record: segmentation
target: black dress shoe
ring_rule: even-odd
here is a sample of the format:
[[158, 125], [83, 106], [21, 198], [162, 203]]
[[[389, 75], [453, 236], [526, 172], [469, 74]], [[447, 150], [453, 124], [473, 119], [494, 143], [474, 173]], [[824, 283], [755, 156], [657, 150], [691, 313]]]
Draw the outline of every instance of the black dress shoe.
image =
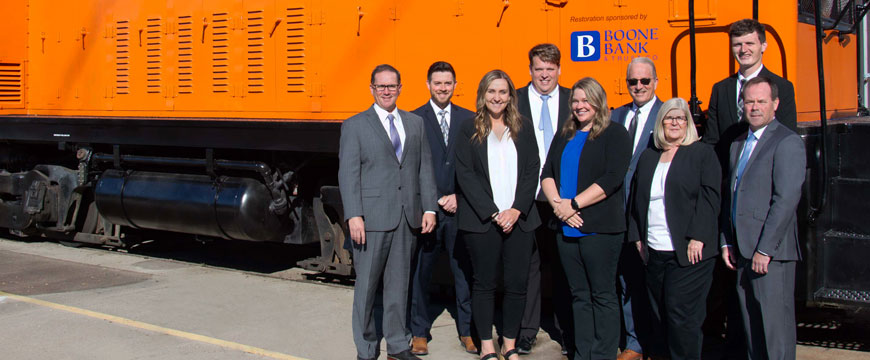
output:
[[411, 353], [410, 349], [401, 352], [397, 354], [388, 354], [388, 360], [422, 360], [422, 359]]
[[516, 343], [516, 348], [519, 354], [524, 355], [530, 354], [533, 347], [536, 341], [536, 338], [526, 337], [520, 337]]

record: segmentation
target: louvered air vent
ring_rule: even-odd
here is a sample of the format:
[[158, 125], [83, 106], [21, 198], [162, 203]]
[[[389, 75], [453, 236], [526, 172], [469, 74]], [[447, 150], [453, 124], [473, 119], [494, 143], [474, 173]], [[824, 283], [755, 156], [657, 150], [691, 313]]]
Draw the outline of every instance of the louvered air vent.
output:
[[145, 36], [146, 60], [146, 80], [147, 93], [160, 93], [162, 85], [161, 83], [162, 73], [162, 49], [161, 18], [148, 18], [146, 24]]
[[22, 102], [23, 93], [22, 86], [23, 73], [21, 63], [0, 63], [0, 105], [7, 104], [18, 104]]
[[255, 10], [247, 12], [247, 93], [263, 93], [265, 89], [264, 71], [265, 65], [264, 53], [265, 43], [265, 36], [263, 10]]
[[130, 84], [130, 31], [128, 21], [124, 20], [116, 21], [115, 54], [115, 74], [116, 78], [115, 89], [115, 94], [129, 94]]
[[302, 7], [287, 8], [286, 19], [286, 68], [287, 92], [294, 93], [300, 93], [305, 91], [305, 9]]
[[191, 16], [179, 16], [178, 21], [178, 33], [177, 37], [178, 45], [178, 56], [177, 85], [179, 94], [193, 94], [193, 61], [194, 57], [193, 48], [193, 25]]
[[212, 57], [212, 86], [213, 93], [225, 93], [229, 92], [229, 60], [230, 54], [229, 41], [230, 37], [229, 18], [228, 13], [213, 13], [213, 20], [214, 23], [212, 27], [213, 34]]

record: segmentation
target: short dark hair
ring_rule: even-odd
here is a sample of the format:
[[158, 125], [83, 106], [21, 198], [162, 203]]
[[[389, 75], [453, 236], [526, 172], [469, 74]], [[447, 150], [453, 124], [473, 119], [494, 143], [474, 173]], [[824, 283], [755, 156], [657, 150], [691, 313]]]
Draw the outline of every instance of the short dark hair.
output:
[[543, 44], [539, 44], [535, 46], [530, 50], [528, 54], [529, 60], [529, 65], [531, 68], [534, 56], [538, 56], [542, 61], [552, 63], [558, 66], [560, 66], [561, 53], [557, 46], [549, 43], [545, 43]]
[[374, 84], [376, 74], [383, 72], [388, 71], [392, 72], [396, 74], [398, 83], [401, 84], [401, 76], [398, 70], [392, 66], [388, 64], [382, 64], [375, 67], [371, 74], [371, 81], [370, 79], [371, 84]]
[[763, 83], [765, 83], [769, 85], [771, 92], [771, 100], [778, 100], [778, 88], [774, 82], [770, 78], [763, 76], [758, 76], [749, 80], [745, 83], [741, 89], [741, 97], [745, 99], [745, 90], [753, 86]]
[[729, 38], [732, 38], [746, 35], [754, 32], [758, 34], [758, 37], [761, 43], [766, 43], [765, 26], [754, 19], [744, 19], [733, 23], [730, 27], [729, 32]]
[[427, 81], [430, 81], [433, 73], [438, 72], [447, 72], [451, 73], [455, 81], [456, 75], [454, 69], [450, 63], [443, 61], [437, 61], [430, 66], [427, 73]]

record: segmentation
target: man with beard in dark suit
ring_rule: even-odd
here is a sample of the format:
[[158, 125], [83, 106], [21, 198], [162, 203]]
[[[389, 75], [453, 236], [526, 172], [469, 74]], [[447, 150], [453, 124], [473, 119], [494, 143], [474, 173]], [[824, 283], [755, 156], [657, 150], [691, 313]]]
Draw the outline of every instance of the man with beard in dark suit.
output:
[[457, 310], [456, 323], [460, 343], [467, 352], [476, 354], [478, 350], [471, 338], [471, 300], [470, 285], [471, 265], [466, 248], [457, 235], [458, 231], [455, 217], [457, 206], [455, 191], [456, 186], [455, 173], [455, 149], [459, 131], [463, 123], [471, 119], [475, 113], [451, 103], [456, 84], [455, 72], [451, 64], [441, 61], [431, 64], [427, 74], [427, 86], [431, 95], [430, 100], [412, 112], [422, 118], [432, 157], [432, 164], [435, 176], [439, 209], [435, 233], [420, 236], [414, 259], [415, 264], [412, 275], [409, 326], [412, 335], [411, 350], [414, 355], [428, 355], [428, 342], [433, 321], [428, 314], [429, 296], [428, 289], [434, 266], [442, 250], [446, 248], [454, 280]]

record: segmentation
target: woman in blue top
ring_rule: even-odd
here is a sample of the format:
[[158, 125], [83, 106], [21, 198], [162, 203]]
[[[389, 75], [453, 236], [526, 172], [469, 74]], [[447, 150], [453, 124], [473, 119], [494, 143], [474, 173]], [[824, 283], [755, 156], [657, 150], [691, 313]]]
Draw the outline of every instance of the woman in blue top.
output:
[[615, 286], [617, 262], [622, 247], [626, 225], [623, 200], [623, 182], [630, 161], [632, 146], [627, 130], [621, 126], [611, 126], [605, 91], [595, 79], [587, 77], [580, 80], [572, 86], [571, 101], [572, 116], [554, 139], [541, 175], [542, 188], [557, 218], [561, 220], [557, 234], [557, 246], [572, 294], [576, 349], [573, 359], [611, 359], [616, 357], [620, 329], [619, 308]]

